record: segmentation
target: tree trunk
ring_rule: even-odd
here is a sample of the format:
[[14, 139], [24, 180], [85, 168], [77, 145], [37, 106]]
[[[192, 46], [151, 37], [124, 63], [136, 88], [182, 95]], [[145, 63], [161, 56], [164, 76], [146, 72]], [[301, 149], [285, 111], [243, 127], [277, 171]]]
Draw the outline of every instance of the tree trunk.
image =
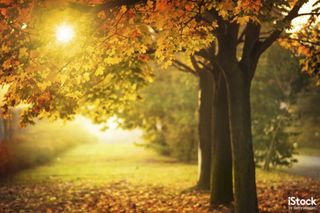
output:
[[211, 118], [212, 116], [213, 98], [214, 90], [213, 81], [213, 77], [211, 73], [207, 70], [204, 69], [199, 72], [200, 83], [200, 93], [199, 116], [199, 154], [198, 158], [199, 164], [199, 177], [197, 185], [197, 188], [206, 190], [210, 190], [210, 182], [211, 160], [211, 150], [212, 126], [212, 122]]
[[240, 69], [237, 65], [233, 64], [233, 66], [230, 66], [229, 74], [227, 82], [228, 95], [230, 128], [231, 132], [232, 155], [234, 170], [235, 198], [235, 212], [240, 213], [249, 213], [258, 212], [257, 196], [255, 178], [255, 167], [253, 151], [251, 127], [250, 102], [250, 81], [247, 73]]
[[280, 121], [277, 125], [277, 127], [273, 135], [268, 151], [265, 161], [264, 166], [264, 170], [269, 171], [270, 167], [271, 159], [272, 161], [272, 156], [273, 156], [276, 144], [276, 139], [281, 123], [281, 119]]
[[214, 97], [213, 118], [213, 129], [212, 156], [211, 190], [210, 203], [211, 206], [215, 206], [221, 204], [228, 204], [233, 201], [233, 194], [232, 171], [232, 165], [231, 146], [229, 124], [228, 105], [226, 83], [222, 73], [216, 71], [215, 76], [215, 93]]

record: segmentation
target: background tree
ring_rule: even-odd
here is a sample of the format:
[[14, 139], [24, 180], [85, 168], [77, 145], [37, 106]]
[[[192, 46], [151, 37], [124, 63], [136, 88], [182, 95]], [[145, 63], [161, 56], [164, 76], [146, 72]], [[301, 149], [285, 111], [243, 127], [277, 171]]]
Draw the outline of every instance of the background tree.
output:
[[[196, 187], [200, 189], [211, 190], [213, 205], [228, 204], [233, 200], [232, 168], [231, 155], [230, 132], [228, 122], [229, 118], [228, 113], [227, 94], [225, 82], [222, 77], [222, 73], [217, 72], [210, 66], [206, 60], [199, 60], [196, 56], [191, 56], [191, 61], [192, 67], [188, 66], [187, 61], [183, 62], [174, 59], [174, 65], [179, 69], [185, 72], [188, 72], [199, 77], [199, 125], [199, 153], [198, 157], [199, 165], [199, 178]], [[205, 52], [211, 50], [202, 50], [200, 54], [205, 54]]]
[[146, 147], [152, 148], [164, 155], [169, 155], [186, 162], [196, 161], [198, 140], [197, 127], [197, 87], [197, 83], [193, 76], [172, 70], [166, 71], [159, 70], [155, 72], [155, 81], [142, 90], [140, 94], [141, 100], [136, 101], [134, 104], [128, 105], [126, 107], [119, 116], [123, 121], [123, 126], [129, 128], [134, 128], [139, 127], [143, 129], [146, 143]]
[[214, 80], [212, 75], [207, 69], [203, 68], [202, 69], [195, 65], [194, 68], [198, 74], [199, 88], [199, 122], [198, 126], [199, 136], [199, 153], [198, 157], [199, 165], [199, 179], [197, 184], [197, 188], [201, 189], [210, 190], [211, 180], [211, 172], [212, 154], [213, 154], [211, 149], [213, 141], [213, 131], [212, 133], [213, 125], [213, 121], [212, 119], [214, 111], [213, 110], [214, 104], [213, 99], [214, 95], [214, 87], [212, 83]]
[[298, 59], [292, 55], [292, 53], [277, 45], [273, 45], [266, 53], [266, 55], [258, 66], [258, 71], [255, 77], [255, 80], [252, 85], [253, 135], [256, 164], [261, 165], [268, 170], [270, 164], [274, 166], [281, 165], [290, 165], [295, 161], [293, 157], [294, 145], [289, 138], [296, 134], [290, 130], [297, 117], [293, 110], [294, 105], [296, 102], [298, 94], [305, 83], [306, 76], [301, 73]]
[[320, 147], [320, 142], [319, 137], [320, 139], [319, 126], [319, 118], [318, 114], [320, 97], [319, 99], [319, 87], [315, 86], [313, 81], [310, 84], [306, 86], [298, 96], [297, 104], [294, 107], [294, 111], [299, 119], [295, 120], [294, 130], [299, 132], [298, 136], [293, 138], [293, 142], [297, 143], [299, 147], [306, 148], [310, 148], [312, 149]]

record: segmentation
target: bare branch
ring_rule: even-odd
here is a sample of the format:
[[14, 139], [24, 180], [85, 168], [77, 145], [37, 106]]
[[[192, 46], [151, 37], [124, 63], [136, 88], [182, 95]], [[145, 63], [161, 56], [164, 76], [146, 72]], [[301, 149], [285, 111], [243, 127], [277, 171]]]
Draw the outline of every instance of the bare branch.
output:
[[110, 0], [112, 1], [108, 1], [102, 4], [99, 4], [90, 6], [82, 4], [77, 3], [75, 2], [71, 2], [69, 3], [70, 7], [83, 12], [97, 12], [102, 11], [108, 9], [120, 8], [122, 6], [133, 6], [139, 4], [146, 4], [147, 2], [147, 0]]
[[197, 71], [193, 69], [189, 66], [182, 62], [176, 59], [174, 60], [173, 61], [173, 66], [177, 68], [181, 71], [185, 72], [190, 73], [197, 77], [198, 75]]
[[303, 16], [320, 16], [320, 12], [311, 12], [309, 13], [301, 13], [296, 16], [296, 17]]
[[[277, 29], [271, 33], [271, 35], [262, 42], [259, 42], [259, 47], [258, 54], [261, 55], [267, 48], [271, 46], [274, 41], [277, 40], [285, 28], [286, 27], [282, 27], [279, 29]], [[281, 20], [282, 23], [286, 23], [289, 22], [289, 23], [297, 16], [300, 9], [308, 0], [298, 0], [295, 5], [288, 14], [288, 15]]]
[[239, 37], [238, 38], [237, 44], [238, 43], [240, 43], [244, 41], [244, 38], [246, 31], [247, 28], [245, 27], [242, 31]]
[[213, 70], [206, 64], [200, 61], [198, 63], [208, 70], [212, 71], [210, 70]]

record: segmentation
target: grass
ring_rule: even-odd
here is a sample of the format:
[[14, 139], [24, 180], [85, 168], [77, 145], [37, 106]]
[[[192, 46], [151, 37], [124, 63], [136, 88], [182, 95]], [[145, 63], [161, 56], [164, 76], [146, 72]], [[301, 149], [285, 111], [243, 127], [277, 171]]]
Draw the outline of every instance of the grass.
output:
[[[177, 189], [183, 189], [194, 186], [197, 180], [197, 173], [198, 169], [196, 164], [188, 164], [177, 162], [171, 158], [159, 156], [152, 151], [130, 144], [125, 144], [108, 143], [104, 144], [82, 144], [54, 159], [51, 163], [34, 168], [22, 171], [10, 178], [10, 182], [36, 183], [44, 181], [64, 181], [89, 182], [93, 184], [98, 184], [121, 180], [125, 180], [135, 184], [149, 184], [161, 186], [165, 186], [170, 185], [170, 188]], [[267, 172], [257, 169], [257, 181], [267, 182], [270, 181], [280, 181], [284, 178], [295, 177], [287, 174], [275, 171], [271, 172]]]
[[[12, 141], [4, 144], [0, 148], [0, 176], [26, 168], [33, 167], [37, 165], [45, 164], [56, 158], [58, 156], [65, 151], [79, 144], [87, 143], [95, 141], [95, 138], [91, 135], [82, 127], [74, 122], [69, 124], [64, 125], [62, 122], [49, 123], [46, 121], [41, 121], [40, 125], [30, 126], [25, 129], [18, 129], [16, 134]], [[4, 156], [2, 152], [4, 152], [7, 151], [8, 155]]]
[[11, 177], [10, 180], [16, 182], [38, 182], [51, 180], [74, 181], [89, 181], [96, 184], [119, 180], [126, 180], [133, 183], [146, 184], [165, 185], [169, 184], [173, 187], [183, 188], [184, 187], [189, 187], [196, 183], [197, 175], [197, 165], [178, 163], [173, 159], [159, 156], [149, 150], [130, 144], [82, 144], [54, 159], [51, 163], [31, 169], [25, 170]]

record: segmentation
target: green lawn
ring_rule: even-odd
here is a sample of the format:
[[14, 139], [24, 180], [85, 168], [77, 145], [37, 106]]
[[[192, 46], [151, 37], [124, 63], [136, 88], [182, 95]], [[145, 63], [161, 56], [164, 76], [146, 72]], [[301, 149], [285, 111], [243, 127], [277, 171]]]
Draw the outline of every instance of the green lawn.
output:
[[[104, 184], [108, 182], [125, 180], [135, 184], [149, 184], [161, 186], [169, 186], [174, 189], [184, 189], [194, 186], [197, 180], [197, 173], [198, 171], [197, 164], [189, 164], [178, 162], [174, 159], [167, 157], [160, 156], [151, 150], [131, 144], [103, 143], [90, 143], [79, 145], [54, 159], [51, 163], [22, 171], [10, 177], [10, 182], [30, 183], [31, 182], [35, 183], [45, 181], [81, 181], [89, 182], [93, 184]], [[257, 168], [257, 181], [262, 182], [272, 181], [277, 182], [284, 179], [301, 178], [276, 171], [270, 172], [266, 172]]]
[[174, 159], [160, 156], [149, 150], [130, 144], [115, 144], [106, 143], [104, 144], [83, 144], [78, 146], [56, 158], [49, 164], [31, 169], [25, 170], [10, 178], [10, 181], [19, 182], [35, 182], [53, 180], [58, 180], [69, 181], [73, 180], [82, 181], [89, 181], [96, 184], [119, 180], [126, 180], [133, 183], [137, 183], [161, 185], [165, 185], [169, 184], [173, 187], [183, 188], [184, 187], [189, 187], [196, 183], [197, 175], [197, 165], [193, 164], [185, 164], [176, 162]]

